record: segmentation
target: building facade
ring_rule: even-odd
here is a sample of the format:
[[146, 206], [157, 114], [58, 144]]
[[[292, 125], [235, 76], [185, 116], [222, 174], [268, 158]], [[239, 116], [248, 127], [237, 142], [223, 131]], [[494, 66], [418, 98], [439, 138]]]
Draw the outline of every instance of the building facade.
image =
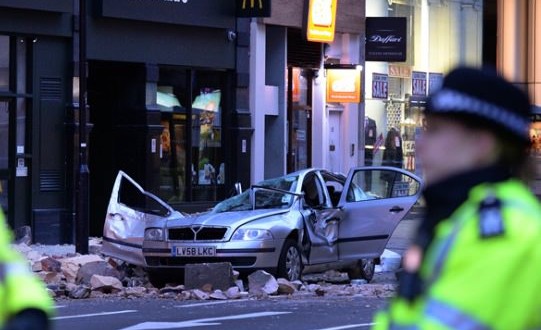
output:
[[[43, 243], [73, 242], [77, 218], [77, 196], [83, 189], [88, 196], [88, 224], [91, 235], [101, 235], [105, 212], [114, 179], [119, 170], [125, 171], [145, 188], [181, 210], [205, 209], [226, 196], [233, 182], [249, 183], [249, 149], [241, 147], [251, 140], [250, 114], [237, 107], [237, 98], [243, 99], [247, 86], [245, 75], [237, 73], [240, 23], [237, 19], [235, 2], [207, 0], [159, 1], [105, 0], [94, 1], [1, 0], [0, 9], [0, 201], [12, 227], [31, 225], [35, 241]], [[88, 152], [87, 162], [89, 171], [88, 185], [82, 185], [79, 176], [80, 154], [84, 147]], [[86, 96], [86, 120], [79, 117], [79, 87]], [[78, 70], [80, 58], [84, 60], [86, 70]], [[78, 134], [86, 131], [84, 146]], [[78, 4], [86, 4], [82, 11]], [[86, 46], [82, 51], [79, 41]]]

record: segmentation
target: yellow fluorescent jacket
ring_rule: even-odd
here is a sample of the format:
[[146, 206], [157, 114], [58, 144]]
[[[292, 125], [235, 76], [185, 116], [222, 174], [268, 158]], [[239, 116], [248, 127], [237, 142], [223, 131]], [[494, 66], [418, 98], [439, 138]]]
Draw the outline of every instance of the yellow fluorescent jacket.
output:
[[4, 216], [0, 209], [0, 329], [2, 329], [4, 323], [12, 316], [25, 309], [32, 308], [43, 310], [51, 316], [53, 303], [45, 288], [44, 283], [31, 272], [27, 261], [10, 247], [11, 237], [6, 224]]
[[[541, 206], [536, 198], [525, 185], [516, 180], [511, 180], [494, 184], [482, 184], [473, 188], [470, 192], [467, 200], [448, 218], [437, 225], [434, 239], [428, 249], [421, 268], [421, 275], [426, 285], [424, 294], [411, 303], [397, 297], [392, 299], [387, 309], [376, 314], [374, 329], [413, 329], [541, 329]], [[501, 213], [504, 231], [502, 235], [484, 238], [480, 235], [478, 210], [481, 202], [491, 196], [498, 198], [501, 202]], [[442, 264], [438, 275], [438, 268], [437, 263]], [[447, 248], [447, 253], [441, 253]]]

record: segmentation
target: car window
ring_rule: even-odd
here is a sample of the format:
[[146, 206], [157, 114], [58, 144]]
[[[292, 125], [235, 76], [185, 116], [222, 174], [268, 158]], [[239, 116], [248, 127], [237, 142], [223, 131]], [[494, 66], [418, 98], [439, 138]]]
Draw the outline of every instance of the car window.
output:
[[388, 170], [360, 170], [354, 173], [350, 187], [346, 198], [348, 202], [352, 202], [373, 199], [377, 199], [403, 197], [415, 195], [420, 188], [419, 183], [412, 177], [399, 172]]
[[323, 188], [321, 183], [318, 179], [315, 173], [308, 173], [305, 177], [303, 181], [302, 191], [304, 194], [304, 198], [307, 205], [313, 208], [319, 207], [325, 204], [326, 200], [325, 201], [325, 196], [323, 192]]
[[285, 176], [281, 177], [265, 180], [253, 186], [239, 195], [234, 196], [223, 201], [218, 204], [213, 208], [212, 212], [216, 213], [257, 209], [268, 208], [289, 208], [293, 202], [295, 195], [291, 194], [295, 191], [298, 179], [298, 176]]
[[329, 173], [322, 173], [323, 178], [330, 198], [333, 205], [333, 207], [337, 207], [342, 193], [344, 188], [345, 181], [345, 177], [342, 175], [332, 175]]
[[161, 216], [169, 216], [170, 210], [165, 207], [158, 202], [155, 197], [148, 195], [140, 190], [131, 182], [127, 179], [123, 177], [120, 186], [118, 194], [118, 202], [127, 206], [132, 209], [145, 213], [153, 214]]

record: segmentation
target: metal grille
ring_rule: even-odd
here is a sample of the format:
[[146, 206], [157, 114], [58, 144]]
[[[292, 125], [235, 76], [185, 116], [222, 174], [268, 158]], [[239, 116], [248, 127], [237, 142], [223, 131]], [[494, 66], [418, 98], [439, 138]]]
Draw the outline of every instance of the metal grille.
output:
[[62, 94], [62, 88], [61, 90], [62, 83], [60, 78], [53, 78], [45, 77], [40, 79], [40, 100], [56, 101], [60, 101]]
[[40, 173], [40, 191], [43, 192], [62, 191], [64, 187], [64, 178], [62, 172], [57, 170], [41, 170]]
[[182, 227], [180, 228], [172, 228], [168, 230], [168, 236], [170, 240], [192, 241], [207, 240], [221, 240], [224, 238], [227, 228], [223, 227]]

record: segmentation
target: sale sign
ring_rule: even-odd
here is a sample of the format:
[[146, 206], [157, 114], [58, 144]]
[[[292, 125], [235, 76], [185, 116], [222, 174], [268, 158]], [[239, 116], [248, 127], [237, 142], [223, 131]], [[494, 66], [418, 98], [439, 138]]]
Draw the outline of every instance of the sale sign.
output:
[[412, 95], [415, 96], [426, 96], [427, 94], [427, 77], [426, 72], [413, 71], [412, 74]]
[[388, 97], [388, 75], [386, 74], [374, 73], [372, 75], [372, 98], [379, 99], [387, 99]]

